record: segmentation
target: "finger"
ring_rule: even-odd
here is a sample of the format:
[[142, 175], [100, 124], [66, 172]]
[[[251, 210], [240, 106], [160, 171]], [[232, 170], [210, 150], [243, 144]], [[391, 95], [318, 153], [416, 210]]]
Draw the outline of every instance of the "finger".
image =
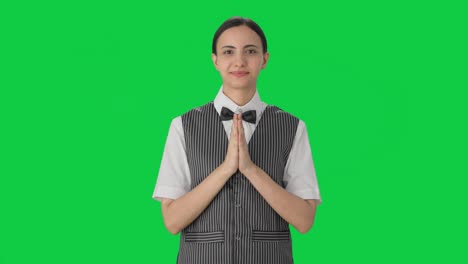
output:
[[234, 115], [233, 120], [233, 124], [232, 122], [234, 134], [233, 140], [234, 139], [233, 141], [235, 142], [233, 142], [236, 146], [238, 142], [238, 125], [236, 121], [236, 115]]
[[239, 131], [243, 131], [244, 127], [243, 129], [243, 123], [241, 117], [239, 120]]
[[240, 139], [241, 141], [240, 136], [240, 121], [241, 123], [240, 119], [240, 115], [238, 113], [237, 115], [236, 125], [237, 127], [238, 141], [239, 145], [241, 143]]
[[234, 122], [233, 123], [231, 127], [231, 135], [235, 135], [235, 133], [237, 130], [237, 128]]
[[237, 135], [238, 131], [236, 130], [238, 130], [236, 125], [233, 121], [233, 123], [231, 127], [231, 132], [230, 136], [229, 145], [231, 145], [235, 146], [238, 136]]
[[242, 121], [238, 121], [240, 122], [239, 126], [240, 126], [239, 132], [240, 146], [245, 147], [246, 143], [245, 137], [244, 134], [243, 126]]
[[234, 135], [237, 139], [238, 133], [239, 132], [238, 129], [237, 124], [234, 122], [233, 123], [233, 127]]
[[243, 129], [242, 115], [239, 115], [239, 124], [238, 122], [239, 126], [239, 130], [238, 128], [239, 133], [242, 133], [244, 128]]
[[241, 117], [238, 122], [239, 129], [238, 127], [239, 134], [243, 135], [244, 133], [244, 129], [242, 119]]
[[243, 147], [242, 146], [242, 141], [240, 127], [243, 125], [239, 123], [243, 121], [238, 120], [238, 132], [239, 148]]

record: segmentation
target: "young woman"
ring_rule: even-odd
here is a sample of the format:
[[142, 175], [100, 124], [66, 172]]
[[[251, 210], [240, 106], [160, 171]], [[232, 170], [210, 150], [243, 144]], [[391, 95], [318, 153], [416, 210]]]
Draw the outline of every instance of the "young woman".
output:
[[265, 35], [256, 23], [247, 18], [233, 17], [224, 22], [215, 33], [212, 48], [212, 58], [214, 65], [221, 75], [223, 82], [214, 100], [193, 109], [173, 119], [167, 140], [153, 198], [162, 202], [162, 212], [166, 228], [173, 234], [181, 233], [177, 264], [223, 264], [227, 263], [278, 264], [293, 263], [289, 223], [301, 233], [306, 233], [313, 225], [317, 206], [321, 201], [306, 128], [303, 121], [273, 105], [268, 105], [260, 100], [256, 85], [259, 73], [267, 64], [269, 57]]

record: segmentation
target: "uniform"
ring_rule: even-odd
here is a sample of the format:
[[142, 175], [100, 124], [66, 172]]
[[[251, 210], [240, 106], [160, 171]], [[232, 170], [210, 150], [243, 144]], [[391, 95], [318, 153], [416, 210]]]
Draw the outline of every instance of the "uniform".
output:
[[[291, 236], [288, 223], [276, 213], [243, 175], [238, 170], [229, 180], [204, 211], [188, 226], [181, 232], [178, 264], [221, 264], [241, 263], [250, 264], [284, 264], [293, 263]], [[216, 104], [219, 94], [213, 101], [184, 113], [180, 118], [182, 125], [187, 167], [189, 172], [189, 186], [184, 187], [179, 193], [189, 191], [199, 184], [225, 160], [229, 140], [226, 128], [220, 118], [218, 108]], [[248, 141], [249, 154], [252, 162], [262, 169], [278, 184], [288, 190], [289, 183], [297, 184], [297, 179], [290, 177], [285, 181], [286, 167], [291, 163], [290, 156], [301, 120], [273, 105], [264, 105], [260, 117]], [[320, 204], [321, 200], [314, 172], [310, 170], [312, 181], [296, 191], [303, 199], [317, 199]], [[163, 197], [172, 198], [167, 196], [164, 179], [158, 189], [159, 180], [152, 197], [159, 200]], [[257, 92], [253, 99], [260, 101]], [[304, 196], [301, 192], [309, 193]]]

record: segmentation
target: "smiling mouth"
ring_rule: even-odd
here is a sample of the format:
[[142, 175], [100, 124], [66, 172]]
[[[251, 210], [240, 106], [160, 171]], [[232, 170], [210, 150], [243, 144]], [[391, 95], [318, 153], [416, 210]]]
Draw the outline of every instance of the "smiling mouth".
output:
[[246, 72], [236, 71], [235, 72], [231, 72], [229, 73], [237, 77], [241, 77], [245, 76], [250, 72]]

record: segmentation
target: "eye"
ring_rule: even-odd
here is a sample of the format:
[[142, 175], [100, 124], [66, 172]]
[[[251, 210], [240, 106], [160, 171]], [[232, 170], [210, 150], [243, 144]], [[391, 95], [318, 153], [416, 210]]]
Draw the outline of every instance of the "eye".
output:
[[226, 50], [222, 52], [224, 53], [223, 54], [229, 55], [233, 53], [233, 51], [231, 50]]
[[254, 49], [248, 49], [247, 52], [249, 54], [255, 54], [258, 52]]

